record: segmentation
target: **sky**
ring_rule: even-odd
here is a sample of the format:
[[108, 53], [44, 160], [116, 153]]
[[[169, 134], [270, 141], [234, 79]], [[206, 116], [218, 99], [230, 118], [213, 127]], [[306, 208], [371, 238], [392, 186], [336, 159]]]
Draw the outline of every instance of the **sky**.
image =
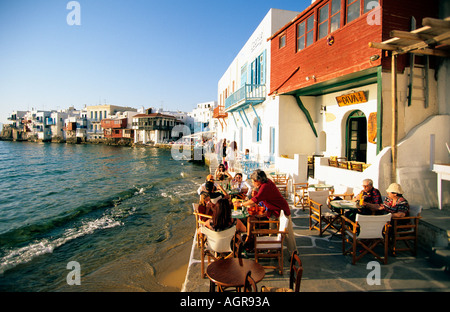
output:
[[0, 123], [8, 123], [7, 118], [12, 111], [43, 110], [59, 110], [73, 106], [78, 110], [90, 105], [107, 104], [140, 108], [152, 107], [190, 112], [200, 103], [217, 100], [217, 83], [233, 60], [270, 9], [274, 8], [302, 12], [312, 0], [227, 0], [215, 1], [193, 0], [189, 1], [175, 0], [78, 0], [79, 9], [69, 4], [70, 0], [0, 0]]

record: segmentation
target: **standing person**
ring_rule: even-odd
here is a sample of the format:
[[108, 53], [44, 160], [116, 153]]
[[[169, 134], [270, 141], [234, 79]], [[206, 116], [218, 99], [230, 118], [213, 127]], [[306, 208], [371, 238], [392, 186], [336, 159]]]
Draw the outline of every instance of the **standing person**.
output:
[[222, 144], [222, 165], [223, 163], [226, 167], [227, 165], [226, 166], [227, 161], [226, 163], [227, 149], [227, 142], [225, 138], [224, 137]]
[[227, 150], [227, 158], [226, 156], [229, 171], [234, 172], [236, 157], [237, 159], [237, 143], [234, 141], [230, 143], [230, 145]]
[[273, 220], [278, 219], [282, 210], [287, 218], [289, 219], [287, 239], [286, 240], [288, 250], [290, 255], [295, 250], [297, 250], [293, 229], [289, 205], [278, 189], [274, 182], [268, 179], [264, 171], [257, 169], [252, 173], [251, 177], [254, 189], [253, 194], [256, 194], [249, 200], [240, 204], [242, 206], [251, 206], [256, 204], [262, 202], [267, 209], [266, 214], [269, 219]]

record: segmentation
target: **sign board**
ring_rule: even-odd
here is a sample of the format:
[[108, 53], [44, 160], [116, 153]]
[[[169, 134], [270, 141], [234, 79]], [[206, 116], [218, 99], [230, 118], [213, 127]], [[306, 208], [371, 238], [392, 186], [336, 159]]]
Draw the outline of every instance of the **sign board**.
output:
[[376, 143], [377, 133], [377, 113], [375, 112], [371, 112], [368, 119], [368, 141], [375, 144]]
[[337, 102], [340, 107], [343, 106], [351, 105], [356, 104], [368, 102], [367, 101], [364, 91], [359, 91], [361, 92], [356, 92], [349, 94], [336, 97]]

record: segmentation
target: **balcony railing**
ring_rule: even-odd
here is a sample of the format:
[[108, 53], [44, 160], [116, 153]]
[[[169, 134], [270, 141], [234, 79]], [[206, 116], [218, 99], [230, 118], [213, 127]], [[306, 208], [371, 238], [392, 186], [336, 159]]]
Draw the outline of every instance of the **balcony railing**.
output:
[[225, 111], [231, 111], [235, 108], [239, 107], [243, 104], [258, 104], [264, 102], [266, 97], [266, 89], [265, 85], [255, 84], [246, 84], [229, 96], [225, 101]]

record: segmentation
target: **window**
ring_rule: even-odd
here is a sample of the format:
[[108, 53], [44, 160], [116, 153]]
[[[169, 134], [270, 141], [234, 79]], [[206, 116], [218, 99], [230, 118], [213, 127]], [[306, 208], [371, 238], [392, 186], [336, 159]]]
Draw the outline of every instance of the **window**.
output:
[[280, 49], [284, 47], [286, 44], [286, 34], [284, 34], [280, 36], [279, 39], [279, 47]]
[[364, 0], [364, 5], [363, 12], [366, 13], [371, 10], [377, 6], [379, 6], [379, 0]]
[[348, 23], [354, 20], [360, 16], [360, 0], [346, 0], [347, 2], [347, 23]]
[[261, 142], [262, 140], [262, 124], [255, 118], [253, 122], [253, 142]]
[[299, 51], [305, 48], [305, 20], [297, 25], [297, 51]]
[[314, 41], [314, 14], [307, 19], [306, 39], [306, 46], [307, 46], [311, 45]]
[[340, 17], [341, 5], [341, 1], [339, 0], [332, 0], [331, 9], [331, 19], [330, 32], [334, 32], [336, 30], [340, 27]]
[[324, 5], [319, 11], [319, 18], [318, 35], [318, 39], [320, 39], [324, 37], [328, 34], [328, 29], [329, 11], [329, 4]]

